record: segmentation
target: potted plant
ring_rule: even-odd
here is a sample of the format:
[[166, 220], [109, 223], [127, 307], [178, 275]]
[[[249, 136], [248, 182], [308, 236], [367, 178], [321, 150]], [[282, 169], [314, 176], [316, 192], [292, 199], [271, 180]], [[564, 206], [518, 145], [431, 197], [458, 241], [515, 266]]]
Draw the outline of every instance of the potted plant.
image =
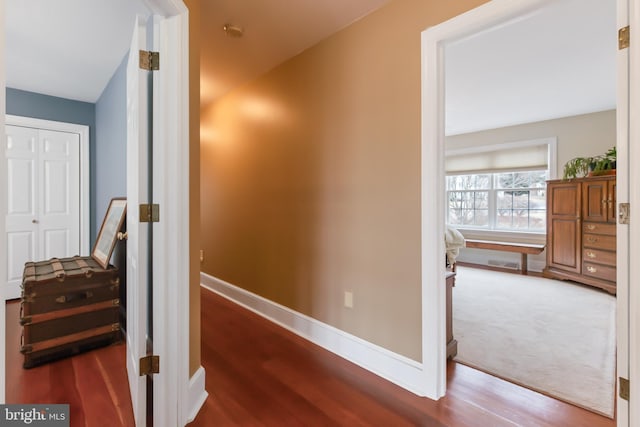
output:
[[611, 174], [615, 173], [616, 167], [616, 162], [617, 156], [616, 147], [614, 146], [608, 150], [605, 154], [593, 158], [589, 166], [590, 174], [594, 176]]
[[616, 148], [615, 146], [611, 148], [604, 154], [598, 156], [588, 157], [577, 157], [570, 160], [564, 165], [563, 174], [563, 179], [565, 180], [584, 177], [587, 176], [595, 176], [615, 173], [617, 155]]
[[565, 180], [584, 177], [589, 173], [589, 168], [592, 162], [592, 157], [577, 157], [570, 160], [564, 165], [563, 174], [563, 179]]

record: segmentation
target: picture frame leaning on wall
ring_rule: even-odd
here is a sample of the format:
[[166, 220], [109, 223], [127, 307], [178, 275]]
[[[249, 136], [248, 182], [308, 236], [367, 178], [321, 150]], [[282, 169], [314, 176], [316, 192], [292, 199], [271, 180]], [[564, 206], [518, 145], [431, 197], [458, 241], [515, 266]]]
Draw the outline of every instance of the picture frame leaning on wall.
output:
[[108, 268], [109, 263], [116, 241], [118, 233], [121, 229], [126, 217], [126, 198], [112, 198], [109, 205], [94, 246], [92, 251], [91, 256], [96, 262], [104, 268]]

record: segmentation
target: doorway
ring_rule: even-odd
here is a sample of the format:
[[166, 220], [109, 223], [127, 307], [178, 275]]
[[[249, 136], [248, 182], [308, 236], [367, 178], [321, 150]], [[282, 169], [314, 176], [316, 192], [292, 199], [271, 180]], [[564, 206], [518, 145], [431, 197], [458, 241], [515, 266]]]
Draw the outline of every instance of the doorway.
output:
[[[162, 361], [163, 370], [154, 382], [154, 395], [157, 399], [154, 418], [178, 425], [184, 425], [190, 416], [194, 416], [200, 406], [190, 405], [189, 397], [199, 395], [190, 384], [189, 353], [190, 344], [189, 287], [189, 219], [188, 145], [183, 141], [189, 141], [188, 42], [189, 29], [187, 9], [181, 0], [153, 1], [144, 2], [162, 18], [154, 29], [163, 42], [161, 49], [167, 64], [158, 83], [159, 89], [158, 101], [161, 107], [154, 125], [159, 135], [157, 152], [164, 185], [159, 191], [158, 201], [163, 208], [161, 212], [162, 222], [154, 225], [162, 237], [161, 250], [154, 253], [162, 267], [156, 276], [158, 292], [154, 294], [154, 305], [162, 315], [158, 322], [154, 323], [155, 344]], [[5, 399], [4, 352], [0, 357], [0, 401]], [[5, 68], [0, 66], [0, 93], [5, 97]], [[4, 133], [4, 122], [5, 102], [0, 102], [0, 128]], [[0, 271], [6, 267], [6, 248], [1, 248]], [[0, 43], [0, 63], [4, 64], [5, 43]], [[6, 177], [0, 176], [0, 191], [4, 197]], [[0, 327], [0, 339], [4, 341], [5, 326]], [[1, 307], [0, 314], [4, 318], [5, 307]], [[1, 2], [0, 11], [4, 11], [5, 2]], [[72, 16], [76, 19], [75, 10], [72, 5]], [[4, 233], [4, 225], [0, 225], [0, 232]], [[2, 289], [0, 298], [5, 295]], [[4, 146], [0, 150], [4, 154]], [[4, 203], [3, 196], [0, 203]]]
[[[434, 319], [433, 311], [443, 312], [442, 294], [431, 283], [438, 283], [436, 274], [443, 275], [444, 267], [437, 262], [437, 254], [445, 251], [438, 240], [443, 233], [445, 204], [444, 193], [445, 109], [444, 105], [445, 57], [446, 48], [453, 43], [493, 29], [538, 13], [540, 8], [551, 3], [547, 1], [526, 1], [516, 5], [498, 1], [494, 1], [437, 27], [428, 30], [423, 33], [423, 54], [427, 60], [423, 62], [424, 89], [423, 94], [423, 195], [437, 195], [434, 206], [423, 204], [423, 268], [424, 274], [423, 324], [428, 330], [423, 332], [423, 344], [430, 347], [443, 345], [433, 341], [434, 337], [440, 338], [430, 320], [436, 325], [441, 317]], [[627, 359], [626, 350], [628, 318], [622, 317], [628, 313], [624, 307], [628, 300], [628, 275], [620, 273], [629, 268], [627, 261], [628, 247], [624, 247], [627, 238], [628, 228], [618, 228], [618, 240], [623, 246], [618, 255], [618, 325], [623, 325], [618, 331], [618, 376], [624, 376], [628, 374]], [[628, 92], [626, 74], [621, 71], [620, 53], [617, 53], [617, 81], [624, 88], [618, 90], [617, 141], [619, 152], [627, 153], [627, 139], [620, 139], [621, 129], [627, 129], [623, 117], [629, 112], [620, 96], [620, 92]], [[626, 20], [627, 3], [620, 1], [618, 5], [618, 26]], [[627, 406], [618, 399], [618, 418], [625, 425]], [[618, 180], [627, 182], [628, 176], [623, 164], [622, 176], [618, 170]], [[618, 201], [627, 199], [628, 195], [618, 189]], [[434, 222], [439, 225], [438, 230], [425, 230]], [[425, 360], [425, 371], [429, 369], [431, 361]]]

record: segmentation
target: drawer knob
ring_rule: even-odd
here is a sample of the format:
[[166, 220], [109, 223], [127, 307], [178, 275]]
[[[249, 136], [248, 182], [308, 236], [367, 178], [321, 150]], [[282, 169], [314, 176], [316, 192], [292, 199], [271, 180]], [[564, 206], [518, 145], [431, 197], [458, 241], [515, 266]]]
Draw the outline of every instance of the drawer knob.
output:
[[596, 273], [597, 271], [597, 269], [596, 268], [592, 266], [588, 266], [587, 269], [590, 273]]
[[590, 230], [595, 230], [596, 228], [596, 226], [592, 224], [588, 224], [590, 225], [587, 225], [587, 229]]
[[587, 237], [587, 241], [591, 243], [594, 243], [598, 241], [598, 238], [592, 237]]
[[597, 257], [595, 253], [589, 251], [588, 253], [587, 251], [587, 257], [593, 259], [595, 259]]

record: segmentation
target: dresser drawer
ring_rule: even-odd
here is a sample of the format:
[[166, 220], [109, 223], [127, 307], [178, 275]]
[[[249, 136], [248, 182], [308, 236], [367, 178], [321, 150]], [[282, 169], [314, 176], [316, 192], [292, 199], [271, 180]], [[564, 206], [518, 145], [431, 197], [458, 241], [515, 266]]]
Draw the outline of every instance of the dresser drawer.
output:
[[583, 248], [583, 260], [587, 262], [597, 263], [614, 267], [616, 266], [616, 251], [604, 251], [596, 249], [588, 248]]
[[585, 261], [583, 264], [583, 269], [582, 273], [583, 275], [605, 280], [616, 282], [616, 268], [592, 263]]
[[612, 224], [591, 222], [583, 222], [583, 232], [591, 234], [599, 234], [612, 236], [616, 236], [616, 224]]
[[599, 235], [595, 234], [589, 234], [585, 233], [583, 236], [583, 248], [589, 248], [605, 250], [614, 251], [616, 250], [616, 236]]

